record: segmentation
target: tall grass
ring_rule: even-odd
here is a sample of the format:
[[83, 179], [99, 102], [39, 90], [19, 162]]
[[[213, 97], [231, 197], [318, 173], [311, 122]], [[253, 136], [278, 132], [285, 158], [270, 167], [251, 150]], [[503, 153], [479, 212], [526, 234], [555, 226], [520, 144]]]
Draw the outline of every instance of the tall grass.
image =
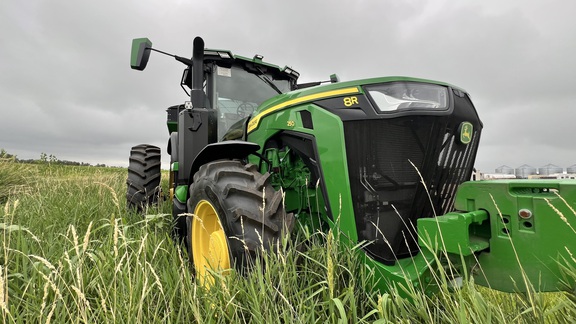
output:
[[5, 158], [0, 156], [0, 204], [5, 204], [8, 197], [12, 194], [14, 195], [23, 193], [27, 189], [31, 182], [36, 177], [35, 173], [36, 169], [28, 165], [20, 163], [16, 163], [14, 158]]
[[[215, 288], [208, 290], [196, 284], [185, 253], [170, 237], [170, 205], [162, 203], [148, 210], [146, 217], [128, 213], [124, 207], [126, 169], [35, 165], [28, 172], [34, 179], [27, 179], [26, 190], [9, 192], [0, 211], [0, 234], [2, 238], [0, 258], [0, 313], [4, 323], [96, 323], [119, 322], [140, 323], [173, 322], [221, 323], [240, 322], [263, 323], [309, 323], [313, 322], [346, 323], [491, 323], [571, 322], [576, 318], [576, 307], [568, 294], [534, 294], [529, 298], [525, 295], [500, 293], [474, 285], [473, 281], [465, 281], [461, 288], [453, 288], [441, 283], [439, 294], [428, 296], [415, 287], [392, 287], [389, 293], [375, 292], [369, 288], [371, 270], [363, 266], [360, 246], [347, 248], [337, 243], [337, 234], [298, 230], [272, 253], [265, 254], [255, 267], [266, 269], [242, 275], [233, 272], [225, 276], [215, 274]], [[399, 289], [408, 289], [410, 298], [400, 298]], [[567, 275], [576, 276], [576, 269], [567, 267]], [[433, 271], [448, 271], [441, 267]]]

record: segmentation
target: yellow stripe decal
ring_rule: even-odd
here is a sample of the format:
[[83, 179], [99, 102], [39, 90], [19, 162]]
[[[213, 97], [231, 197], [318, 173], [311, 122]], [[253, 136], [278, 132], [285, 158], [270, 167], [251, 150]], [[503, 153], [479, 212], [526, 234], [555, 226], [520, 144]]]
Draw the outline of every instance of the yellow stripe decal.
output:
[[273, 112], [293, 105], [325, 98], [358, 93], [361, 91], [356, 87], [350, 87], [336, 90], [328, 91], [310, 95], [301, 97], [286, 101], [282, 103], [271, 107], [263, 111], [257, 115], [252, 118], [248, 124], [248, 133], [249, 133], [256, 129], [259, 125], [260, 119]]

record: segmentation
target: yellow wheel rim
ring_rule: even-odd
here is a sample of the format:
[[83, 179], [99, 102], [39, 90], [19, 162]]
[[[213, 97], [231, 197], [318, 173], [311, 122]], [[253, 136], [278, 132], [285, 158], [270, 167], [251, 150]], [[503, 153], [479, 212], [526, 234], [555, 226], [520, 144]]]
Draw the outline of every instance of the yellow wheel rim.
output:
[[214, 281], [210, 271], [220, 272], [230, 268], [230, 257], [226, 235], [222, 226], [216, 210], [211, 203], [205, 200], [201, 200], [195, 208], [193, 219], [191, 226], [191, 238], [193, 259], [197, 276], [202, 284], [209, 287], [213, 285]]

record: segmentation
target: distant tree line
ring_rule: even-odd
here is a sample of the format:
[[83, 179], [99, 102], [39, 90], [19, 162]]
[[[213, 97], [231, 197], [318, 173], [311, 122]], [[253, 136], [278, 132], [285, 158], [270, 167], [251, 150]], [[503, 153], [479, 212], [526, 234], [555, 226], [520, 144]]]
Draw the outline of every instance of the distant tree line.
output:
[[39, 159], [19, 159], [16, 155], [10, 154], [4, 149], [0, 149], [0, 159], [4, 159], [11, 160], [15, 162], [23, 163], [38, 164], [53, 164], [60, 165], [83, 166], [87, 166], [106, 167], [106, 164], [101, 164], [91, 165], [90, 163], [73, 161], [63, 160], [58, 159], [55, 155], [49, 154], [42, 152]]

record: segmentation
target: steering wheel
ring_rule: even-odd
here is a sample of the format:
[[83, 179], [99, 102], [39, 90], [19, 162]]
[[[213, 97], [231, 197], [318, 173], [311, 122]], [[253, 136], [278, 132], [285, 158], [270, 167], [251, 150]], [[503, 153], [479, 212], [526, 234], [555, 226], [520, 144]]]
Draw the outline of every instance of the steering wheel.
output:
[[237, 113], [240, 118], [242, 118], [246, 117], [255, 111], [255, 107], [253, 104], [246, 102], [244, 102], [237, 107]]

